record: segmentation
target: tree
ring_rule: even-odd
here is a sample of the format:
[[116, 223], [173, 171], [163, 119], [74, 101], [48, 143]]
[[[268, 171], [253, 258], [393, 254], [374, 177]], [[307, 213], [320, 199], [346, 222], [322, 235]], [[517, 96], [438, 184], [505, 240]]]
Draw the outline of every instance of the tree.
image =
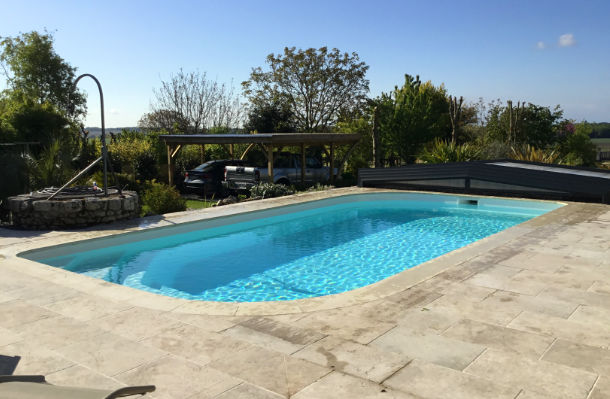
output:
[[47, 33], [29, 32], [13, 38], [9, 37], [0, 38], [0, 71], [6, 79], [6, 89], [0, 93], [0, 141], [10, 142], [14, 141], [39, 142], [40, 145], [30, 147], [31, 153], [26, 155], [13, 155], [13, 162], [20, 165], [20, 174], [12, 174], [6, 190], [0, 190], [0, 196], [16, 194], [25, 189], [37, 189], [46, 185], [55, 185], [65, 183], [72, 173], [71, 165], [80, 145], [76, 118], [85, 113], [85, 97], [73, 87], [73, 81], [76, 70], [63, 60], [53, 49], [53, 36]]
[[2, 123], [12, 128], [13, 134], [5, 140], [5, 137], [0, 137], [0, 141], [14, 141], [39, 142], [41, 146], [32, 148], [37, 154], [37, 149], [49, 146], [52, 143], [57, 140], [66, 145], [70, 146], [74, 146], [78, 145], [77, 136], [78, 131], [73, 121], [68, 118], [64, 112], [59, 112], [52, 104], [46, 103], [40, 104], [26, 98], [23, 102], [14, 101], [0, 100], [0, 119]]
[[559, 137], [559, 148], [567, 164], [577, 166], [595, 166], [596, 154], [597, 153], [595, 144], [591, 141], [590, 136], [593, 130], [592, 125], [584, 121], [575, 125], [568, 123], [568, 129], [561, 129], [566, 132]]
[[342, 53], [337, 49], [328, 50], [326, 46], [319, 49], [310, 48], [306, 50], [285, 47], [283, 54], [271, 54], [266, 57], [270, 69], [266, 71], [259, 67], [253, 68], [249, 80], [243, 82], [244, 93], [254, 107], [258, 107], [279, 102], [288, 104], [298, 130], [306, 132], [323, 131], [330, 131], [342, 115], [351, 114], [364, 105], [369, 88], [365, 76], [368, 66], [360, 61], [357, 53]]
[[548, 107], [540, 106], [530, 103], [525, 106], [521, 106], [518, 112], [512, 111], [512, 130], [511, 127], [511, 103], [504, 107], [500, 102], [491, 104], [489, 110], [487, 118], [487, 141], [500, 141], [518, 145], [524, 144], [532, 146], [536, 148], [544, 148], [554, 144], [557, 138], [558, 128], [562, 122], [563, 112], [558, 105], [552, 110]]
[[48, 33], [41, 34], [35, 31], [15, 37], [5, 37], [1, 39], [0, 63], [2, 63], [2, 71], [7, 81], [8, 90], [3, 93], [5, 97], [10, 97], [17, 101], [21, 101], [25, 98], [30, 99], [40, 104], [49, 103], [61, 111], [75, 115], [82, 115], [86, 112], [84, 95], [73, 86], [76, 68], [72, 67], [56, 53], [53, 47], [53, 36]]
[[457, 97], [449, 96], [449, 112], [452, 129], [451, 134], [451, 140], [452, 144], [456, 144], [457, 138], [457, 132], [459, 128], [461, 123], [462, 113], [463, 97], [461, 96], [458, 103]]
[[172, 121], [172, 129], [175, 122], [180, 129], [185, 127], [184, 133], [194, 134], [203, 132], [215, 126], [222, 126], [229, 129], [238, 127], [242, 122], [243, 110], [238, 97], [234, 92], [233, 87], [207, 79], [206, 73], [194, 72], [185, 72], [181, 70], [176, 74], [171, 76], [169, 81], [162, 81], [159, 89], [153, 90], [155, 98], [151, 106], [151, 113], [155, 118], [163, 115], [163, 120], [168, 119]]
[[261, 133], [283, 133], [296, 131], [293, 115], [288, 105], [276, 101], [272, 103], [256, 103], [250, 108], [245, 126], [246, 131], [252, 132], [255, 131]]
[[402, 160], [409, 163], [414, 161], [424, 144], [438, 138], [446, 138], [451, 131], [447, 96], [444, 86], [435, 87], [430, 81], [422, 83], [418, 76], [414, 77], [406, 74], [404, 85], [400, 88], [396, 86], [394, 92], [382, 95], [378, 100], [379, 116], [379, 127], [382, 138], [382, 144], [389, 150], [396, 153]]
[[159, 109], [159, 110], [144, 114], [138, 122], [138, 127], [145, 131], [187, 132], [189, 128], [189, 121], [181, 114], [175, 111]]

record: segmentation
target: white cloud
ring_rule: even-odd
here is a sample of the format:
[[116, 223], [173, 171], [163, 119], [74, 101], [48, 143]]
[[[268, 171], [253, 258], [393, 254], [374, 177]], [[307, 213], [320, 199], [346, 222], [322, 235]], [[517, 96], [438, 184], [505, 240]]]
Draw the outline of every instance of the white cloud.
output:
[[116, 108], [111, 108], [110, 110], [110, 114], [115, 115], [121, 114], [120, 113], [120, 111]]
[[538, 50], [539, 48], [540, 50], [545, 49], [546, 46], [544, 42], [542, 41], [538, 41], [536, 46]]
[[564, 34], [559, 37], [559, 46], [562, 47], [568, 47], [572, 46], [576, 44], [576, 42], [572, 33], [566, 33], [568, 34]]

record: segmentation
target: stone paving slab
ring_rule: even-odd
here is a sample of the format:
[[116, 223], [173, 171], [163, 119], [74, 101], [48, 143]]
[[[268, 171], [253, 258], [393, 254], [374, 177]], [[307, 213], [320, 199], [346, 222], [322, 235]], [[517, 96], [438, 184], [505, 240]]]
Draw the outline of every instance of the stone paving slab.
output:
[[242, 379], [248, 382], [262, 387], [276, 393], [289, 397], [332, 371], [331, 368], [324, 367], [310, 362], [259, 347], [252, 347], [209, 363], [211, 367]]
[[315, 398], [353, 398], [376, 399], [416, 399], [419, 397], [400, 391], [396, 391], [384, 386], [373, 383], [367, 380], [358, 378], [338, 372], [332, 372], [318, 381], [310, 385], [293, 396], [294, 399]]
[[607, 348], [610, 344], [610, 328], [606, 325], [584, 323], [526, 311], [522, 313], [509, 324], [509, 327], [519, 330], [542, 335], [550, 338], [555, 337], [583, 344]]
[[24, 325], [19, 328], [21, 339], [27, 342], [35, 342], [49, 349], [56, 349], [71, 344], [84, 343], [103, 335], [104, 330], [98, 328], [93, 325], [60, 315], [42, 319]]
[[16, 328], [23, 325], [47, 318], [56, 316], [57, 314], [45, 309], [32, 305], [20, 300], [14, 300], [0, 303], [0, 315], [2, 322], [2, 327], [7, 328]]
[[[245, 398], [254, 399], [281, 399], [285, 397], [251, 384], [243, 383], [235, 387], [222, 393], [222, 394], [215, 396], [216, 399], [247, 399]], [[200, 399], [207, 398], [203, 392], [192, 396], [186, 399]]]
[[304, 347], [303, 345], [296, 344], [275, 336], [271, 335], [240, 325], [236, 325], [222, 332], [223, 335], [227, 336], [276, 351], [289, 355], [298, 351]]
[[559, 339], [553, 343], [551, 347], [541, 359], [596, 373], [610, 378], [610, 350], [606, 349], [572, 342]]
[[74, 364], [74, 365], [46, 375], [45, 378], [50, 384], [57, 385], [81, 387], [97, 387], [101, 389], [117, 389], [126, 384], [114, 378], [105, 376], [81, 365]]
[[396, 351], [387, 351], [379, 350], [376, 346], [364, 345], [334, 337], [327, 337], [294, 354], [294, 356], [332, 369], [335, 371], [339, 371], [376, 382], [382, 382], [408, 363], [411, 359], [403, 354], [393, 353]]
[[62, 357], [59, 353], [46, 348], [35, 342], [21, 341], [0, 347], [0, 354], [4, 357], [16, 357], [17, 363], [15, 369], [6, 371], [7, 366], [11, 366], [13, 364], [3, 364], [1, 368], [8, 374], [38, 374], [47, 375], [65, 369], [74, 365], [74, 362]]
[[191, 325], [184, 324], [177, 327], [166, 329], [159, 333], [151, 337], [141, 341], [142, 344], [185, 358], [203, 365], [222, 357], [228, 353], [235, 354], [241, 351], [252, 347], [252, 345], [242, 340], [237, 339], [217, 333], [206, 331]]
[[610, 309], [610, 294], [600, 293], [589, 291], [584, 291], [564, 288], [548, 287], [537, 296], [544, 298], [558, 299], [577, 304], [601, 307], [608, 309]]
[[603, 280], [605, 281], [597, 281], [587, 290], [595, 293], [598, 293], [610, 295], [610, 282]]
[[582, 370], [543, 361], [535, 360], [495, 350], [488, 350], [471, 364], [464, 372], [475, 375], [509, 386], [519, 386], [527, 390], [558, 398], [586, 398], [597, 378], [596, 374]]
[[145, 397], [169, 399], [248, 398], [270, 399], [293, 396], [301, 399], [347, 397], [362, 398], [570, 398], [597, 399], [610, 397], [609, 357], [610, 333], [610, 207], [596, 204], [571, 204], [363, 289], [333, 296], [280, 303], [229, 304], [197, 302], [159, 296], [45, 266], [15, 257], [20, 251], [77, 240], [253, 210], [338, 195], [376, 191], [367, 189], [343, 189], [261, 201], [84, 230], [36, 233], [0, 230], [0, 373], [43, 374], [55, 384], [116, 388], [128, 384], [157, 384], [157, 392]]
[[153, 336], [165, 330], [177, 327], [183, 323], [168, 317], [163, 313], [143, 308], [138, 308], [134, 307], [128, 309], [110, 314], [103, 317], [92, 320], [89, 325], [137, 341]]
[[254, 318], [249, 318], [239, 323], [240, 326], [281, 339], [292, 344], [304, 346], [320, 340], [325, 336], [313, 330], [296, 328], [289, 324], [276, 321], [270, 318], [261, 317], [256, 317]]
[[600, 377], [597, 382], [591, 394], [588, 399], [604, 399], [610, 397], [610, 377]]
[[97, 337], [94, 337], [86, 341], [67, 345], [54, 350], [62, 356], [71, 361], [85, 366], [102, 374], [109, 376], [113, 376], [164, 356], [166, 353], [130, 340], [112, 334], [104, 333]]
[[539, 358], [548, 348], [553, 341], [553, 337], [547, 337], [537, 334], [480, 322], [472, 320], [464, 319], [448, 329], [443, 333], [444, 336], [457, 339], [491, 348], [513, 352], [517, 353], [522, 356], [532, 358]]
[[528, 311], [547, 314], [553, 316], [565, 318], [569, 317], [574, 313], [578, 306], [576, 304], [564, 301], [544, 298], [505, 291], [497, 290], [482, 301], [482, 304], [495, 307], [497, 309], [514, 309], [515, 312]]
[[383, 383], [389, 387], [425, 398], [452, 399], [486, 399], [490, 398], [503, 399], [514, 399], [520, 391], [520, 388], [501, 385], [491, 380], [478, 377], [448, 368], [420, 361], [415, 360]]
[[168, 388], [154, 393], [155, 398], [169, 399], [174, 398], [186, 398], [201, 393], [209, 397], [213, 397], [226, 391], [240, 384], [241, 380], [215, 369], [170, 356], [167, 356], [145, 364], [115, 376], [119, 380], [127, 385], [144, 385], [151, 384]]
[[485, 346], [449, 338], [440, 335], [432, 334], [425, 334], [414, 332], [408, 327], [396, 327], [371, 342], [371, 346], [391, 352], [399, 353], [409, 357], [427, 361], [428, 362], [461, 371], [485, 350]]
[[495, 303], [486, 302], [482, 299], [476, 298], [470, 298], [464, 295], [444, 295], [444, 296], [424, 307], [431, 310], [460, 316], [460, 318], [465, 318], [486, 323], [490, 323], [505, 326], [517, 316], [522, 310], [511, 306], [506, 306], [498, 307]]

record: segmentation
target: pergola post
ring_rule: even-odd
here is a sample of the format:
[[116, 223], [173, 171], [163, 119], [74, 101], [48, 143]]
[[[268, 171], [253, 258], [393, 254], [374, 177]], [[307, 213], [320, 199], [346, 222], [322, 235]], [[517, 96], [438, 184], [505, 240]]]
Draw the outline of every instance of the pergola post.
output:
[[171, 144], [167, 144], [167, 149], [168, 169], [168, 183], [171, 187], [173, 184], [173, 176], [175, 168], [174, 162], [172, 156], [173, 149]]
[[273, 161], [273, 146], [270, 142], [267, 146], [268, 174], [270, 184], [274, 182], [273, 167], [274, 162]]
[[175, 157], [181, 148], [181, 144], [177, 144], [175, 147], [170, 144], [167, 144], [168, 167], [168, 183], [171, 187], [174, 183], [175, 162], [174, 159]]
[[330, 154], [329, 159], [330, 157], [329, 176], [329, 180], [331, 184], [334, 183], [334, 143], [331, 142], [330, 145]]
[[300, 144], [301, 156], [301, 184], [304, 184], [305, 182], [305, 164], [306, 160], [305, 153], [305, 147], [304, 143], [302, 143]]

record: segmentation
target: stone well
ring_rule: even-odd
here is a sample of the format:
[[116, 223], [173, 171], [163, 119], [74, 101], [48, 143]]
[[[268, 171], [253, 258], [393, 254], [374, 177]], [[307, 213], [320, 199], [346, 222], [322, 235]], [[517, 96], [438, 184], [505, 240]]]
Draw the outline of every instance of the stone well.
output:
[[7, 201], [14, 227], [29, 229], [58, 229], [76, 227], [82, 227], [138, 217], [140, 208], [137, 193], [132, 191], [124, 191], [120, 194], [115, 192], [106, 197], [100, 194], [60, 195], [51, 200], [47, 200], [49, 195], [40, 195], [40, 193], [33, 193], [9, 197]]

